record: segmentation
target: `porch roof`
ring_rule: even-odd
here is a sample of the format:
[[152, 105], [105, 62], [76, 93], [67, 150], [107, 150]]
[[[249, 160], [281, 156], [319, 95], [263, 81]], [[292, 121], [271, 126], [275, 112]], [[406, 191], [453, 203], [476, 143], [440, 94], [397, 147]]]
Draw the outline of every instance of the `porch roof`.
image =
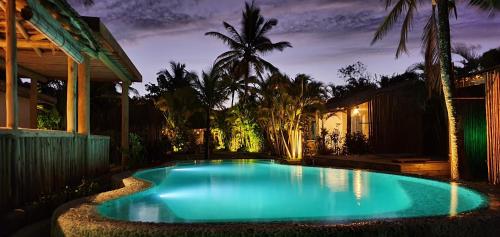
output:
[[[142, 76], [123, 50], [107, 29], [98, 18], [81, 16], [64, 0], [16, 0], [16, 17], [19, 75], [32, 78], [36, 77], [40, 80], [67, 80], [67, 57], [69, 56], [80, 63], [85, 55], [90, 56], [90, 68], [92, 81], [119, 81], [138, 82], [142, 81]], [[0, 24], [0, 34], [5, 35], [5, 10], [6, 0], [0, 0]], [[5, 39], [0, 39], [0, 45], [5, 45]], [[4, 52], [0, 52], [0, 57], [5, 58]], [[0, 65], [5, 66], [2, 59]]]

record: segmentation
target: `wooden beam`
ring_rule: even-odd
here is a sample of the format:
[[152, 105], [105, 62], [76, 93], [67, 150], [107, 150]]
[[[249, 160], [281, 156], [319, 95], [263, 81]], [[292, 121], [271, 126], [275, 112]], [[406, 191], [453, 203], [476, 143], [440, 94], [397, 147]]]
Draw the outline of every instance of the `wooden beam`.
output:
[[30, 88], [30, 128], [35, 129], [37, 129], [37, 123], [38, 115], [37, 111], [38, 101], [38, 83], [37, 79], [31, 79]]
[[[40, 41], [22, 40], [18, 40], [17, 47], [20, 48], [34, 48], [53, 49], [58, 47], [52, 43], [53, 42], [47, 41]], [[5, 47], [6, 45], [6, 41], [4, 40], [0, 40], [0, 47]], [[42, 54], [38, 55], [41, 56], [41, 55]]]
[[89, 60], [88, 56], [84, 56], [84, 59], [82, 63], [78, 64], [78, 77], [77, 81], [78, 87], [78, 134], [89, 135], [90, 133], [90, 79]]
[[121, 162], [122, 166], [122, 169], [126, 169], [128, 165], [129, 153], [129, 94], [128, 96], [130, 83], [128, 82], [122, 82], [122, 91], [121, 100], [122, 108], [121, 113], [122, 111], [121, 120], [121, 128], [122, 132], [121, 137], [122, 158]]
[[18, 87], [17, 82], [17, 49], [16, 42], [17, 44], [16, 28], [15, 24], [16, 24], [16, 8], [15, 0], [8, 0], [6, 8], [6, 20], [7, 24], [6, 31], [6, 48], [5, 48], [6, 66], [6, 127], [17, 130], [19, 125], [18, 110], [18, 98], [17, 91]]
[[[67, 6], [60, 1], [48, 0], [49, 1], [56, 6], [61, 10], [62, 10], [62, 14], [68, 17], [69, 21], [64, 24], [71, 24], [73, 25], [77, 28], [77, 32], [83, 36], [89, 43], [90, 49], [96, 51], [99, 47], [98, 43], [90, 31], [85, 23], [81, 19], [81, 17], [75, 18], [71, 17], [74, 13], [70, 8], [69, 10]], [[52, 11], [52, 14], [57, 14], [55, 15], [60, 16], [60, 12]], [[64, 17], [59, 17], [62, 18]]]
[[77, 124], [77, 116], [76, 112], [77, 104], [77, 93], [76, 95], [78, 72], [78, 66], [71, 57], [68, 57], [68, 71], [67, 86], [66, 117], [67, 121], [66, 122], [66, 126], [67, 132], [75, 133]]
[[[16, 27], [17, 29], [26, 40], [30, 40], [30, 36], [29, 35], [26, 31], [22, 25], [19, 20], [16, 19]], [[42, 55], [42, 54], [41, 50], [37, 48], [33, 48], [36, 54], [41, 57]], [[4, 2], [0, 2], [0, 8], [5, 11], [6, 9], [5, 3]]]
[[30, 39], [33, 41], [37, 41], [47, 39], [47, 37], [45, 35], [41, 34], [33, 34], [35, 35], [31, 35]]
[[62, 26], [57, 21], [53, 19], [47, 11], [40, 5], [39, 1], [31, 0], [27, 0], [30, 5], [22, 9], [21, 14], [23, 18], [27, 21], [36, 29], [40, 32], [47, 36], [47, 38], [68, 55], [72, 57], [76, 62], [81, 63], [83, 62], [83, 56], [81, 52], [83, 48]]

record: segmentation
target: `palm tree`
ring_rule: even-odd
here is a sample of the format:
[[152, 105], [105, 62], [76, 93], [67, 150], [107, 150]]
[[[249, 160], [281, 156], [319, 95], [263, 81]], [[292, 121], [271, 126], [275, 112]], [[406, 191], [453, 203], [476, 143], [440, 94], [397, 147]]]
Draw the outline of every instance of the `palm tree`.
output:
[[215, 37], [221, 40], [229, 46], [230, 50], [219, 55], [216, 60], [216, 67], [223, 67], [227, 66], [231, 63], [236, 63], [237, 71], [242, 74], [245, 85], [243, 100], [245, 100], [248, 93], [249, 80], [252, 69], [260, 79], [262, 77], [262, 73], [266, 70], [277, 72], [277, 68], [269, 62], [263, 59], [261, 55], [277, 50], [282, 51], [286, 48], [291, 46], [290, 42], [283, 41], [274, 43], [267, 37], [267, 33], [278, 24], [278, 20], [274, 19], [265, 19], [260, 13], [260, 9], [252, 3], [245, 3], [245, 8], [242, 14], [241, 28], [239, 33], [230, 23], [223, 22], [223, 26], [229, 34], [227, 35], [217, 32], [212, 31], [205, 34], [206, 35]]
[[186, 65], [178, 62], [170, 61], [170, 72], [167, 68], [157, 73], [157, 80], [158, 86], [151, 84], [146, 85], [147, 90], [153, 93], [172, 92], [177, 90], [191, 86], [192, 82], [196, 79], [196, 73], [190, 72], [186, 69]]
[[146, 90], [150, 93], [146, 96], [153, 99], [157, 108], [161, 111], [165, 118], [166, 134], [174, 146], [174, 150], [180, 151], [188, 149], [191, 144], [187, 143], [190, 129], [188, 125], [191, 120], [196, 114], [200, 112], [200, 104], [195, 90], [192, 85], [198, 76], [193, 72], [189, 72], [184, 64], [174, 62], [170, 62], [170, 69], [164, 69], [157, 73], [157, 85], [151, 83], [146, 85]]
[[[452, 101], [452, 76], [453, 70], [451, 58], [451, 44], [449, 19], [450, 9], [454, 9], [456, 16], [455, 0], [431, 0], [432, 6], [432, 12], [424, 29], [424, 33], [422, 38], [425, 57], [426, 70], [431, 74], [435, 65], [439, 65], [439, 75], [441, 90], [443, 94], [448, 120], [449, 150], [449, 155], [452, 179], [459, 179], [458, 162], [458, 155], [455, 110]], [[393, 7], [389, 14], [377, 30], [373, 39], [372, 44], [384, 37], [394, 25], [400, 17], [404, 18], [400, 34], [400, 41], [396, 53], [397, 58], [404, 52], [408, 52], [406, 45], [408, 34], [412, 27], [414, 16], [418, 9], [420, 2], [426, 2], [430, 0], [400, 0], [396, 1], [390, 0], [385, 1], [386, 8]], [[478, 6], [484, 9], [500, 9], [500, 1], [496, 0], [469, 0], [470, 6]], [[437, 21], [436, 18], [436, 7], [437, 9]], [[435, 74], [433, 78], [438, 78]]]
[[197, 78], [194, 82], [194, 88], [196, 89], [198, 97], [200, 101], [205, 109], [206, 115], [205, 146], [205, 159], [209, 159], [210, 155], [210, 147], [211, 127], [211, 123], [210, 116], [215, 107], [223, 108], [223, 103], [225, 102], [229, 94], [228, 84], [222, 78], [220, 71], [217, 68], [213, 67], [206, 71], [202, 72], [201, 80]]
[[222, 74], [223, 79], [227, 81], [231, 95], [231, 107], [235, 106], [234, 105], [234, 98], [236, 93], [241, 94], [243, 94], [245, 90], [245, 83], [243, 79], [242, 78], [241, 74], [238, 70], [238, 65], [235, 61], [229, 64], [229, 65], [222, 69], [223, 73]]

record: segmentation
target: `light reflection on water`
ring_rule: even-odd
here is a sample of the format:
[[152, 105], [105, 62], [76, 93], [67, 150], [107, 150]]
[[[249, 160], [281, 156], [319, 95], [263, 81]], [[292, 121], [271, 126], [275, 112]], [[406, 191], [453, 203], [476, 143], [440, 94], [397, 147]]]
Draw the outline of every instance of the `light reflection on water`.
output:
[[455, 216], [457, 215], [458, 201], [458, 187], [457, 183], [453, 182], [449, 185], [451, 185], [450, 192], [450, 208], [449, 215], [451, 216]]
[[450, 185], [445, 183], [421, 179], [355, 170], [289, 166], [259, 161], [231, 162], [224, 161], [180, 164], [174, 167], [139, 172], [135, 175], [140, 178], [153, 181], [157, 186], [142, 192], [107, 202], [98, 207], [99, 213], [110, 218], [125, 220], [174, 223], [180, 222], [249, 221], [309, 220], [340, 221], [379, 218], [408, 217], [432, 215], [453, 215], [476, 208], [484, 204], [481, 196], [454, 183]]

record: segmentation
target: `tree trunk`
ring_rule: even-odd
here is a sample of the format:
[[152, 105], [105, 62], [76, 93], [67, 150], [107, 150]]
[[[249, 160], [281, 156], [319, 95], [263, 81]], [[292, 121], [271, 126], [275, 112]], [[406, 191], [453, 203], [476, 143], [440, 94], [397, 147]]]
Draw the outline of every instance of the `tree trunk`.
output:
[[234, 103], [234, 99], [235, 91], [232, 91], [231, 103], [231, 107], [233, 107]]
[[449, 143], [449, 157], [451, 178], [455, 180], [459, 179], [458, 160], [458, 156], [456, 126], [456, 118], [452, 98], [452, 79], [453, 71], [451, 59], [451, 43], [449, 19], [449, 11], [448, 0], [439, 0], [438, 4], [439, 32], [438, 30], [439, 42], [439, 54], [441, 82], [445, 104], [447, 110]]
[[210, 157], [210, 143], [211, 131], [210, 126], [211, 128], [210, 119], [210, 108], [207, 108], [207, 115], [206, 113], [207, 118], [206, 123], [205, 138], [205, 155], [204, 155], [206, 160], [208, 160]]

